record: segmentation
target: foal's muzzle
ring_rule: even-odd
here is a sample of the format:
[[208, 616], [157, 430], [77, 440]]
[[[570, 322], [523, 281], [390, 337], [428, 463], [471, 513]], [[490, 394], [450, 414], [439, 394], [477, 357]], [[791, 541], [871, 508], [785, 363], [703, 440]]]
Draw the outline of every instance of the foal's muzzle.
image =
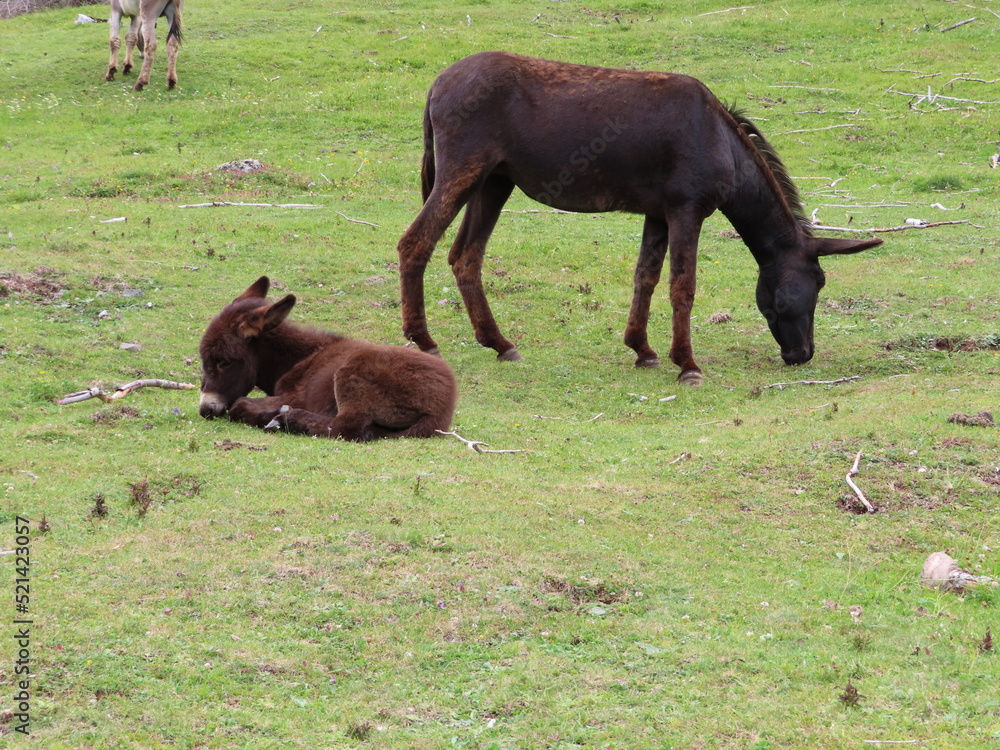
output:
[[202, 392], [199, 407], [199, 411], [202, 417], [209, 419], [223, 416], [226, 412], [228, 407], [224, 399], [218, 394], [210, 392]]

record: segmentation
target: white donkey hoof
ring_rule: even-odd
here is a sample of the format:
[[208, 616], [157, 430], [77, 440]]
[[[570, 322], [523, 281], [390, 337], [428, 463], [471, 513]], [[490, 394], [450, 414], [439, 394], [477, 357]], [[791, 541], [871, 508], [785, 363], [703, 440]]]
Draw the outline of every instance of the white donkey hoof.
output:
[[512, 362], [515, 361], [523, 361], [522, 355], [518, 352], [516, 348], [512, 348], [497, 356], [497, 360], [502, 361]]
[[265, 430], [276, 430], [281, 428], [284, 426], [280, 418], [282, 416], [286, 414], [290, 409], [289, 405], [284, 405], [279, 409], [279, 414], [267, 423], [264, 427]]
[[635, 363], [636, 368], [652, 369], [660, 366], [660, 359], [653, 357], [655, 358], [643, 359], [637, 359]]

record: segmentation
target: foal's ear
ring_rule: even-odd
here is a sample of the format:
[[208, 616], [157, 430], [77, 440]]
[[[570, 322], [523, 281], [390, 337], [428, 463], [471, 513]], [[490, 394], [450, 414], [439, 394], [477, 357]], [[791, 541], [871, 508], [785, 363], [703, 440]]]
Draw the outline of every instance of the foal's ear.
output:
[[852, 254], [880, 245], [884, 241], [880, 238], [875, 238], [868, 240], [851, 240], [827, 238], [812, 238], [813, 246], [816, 251], [818, 257], [831, 255]]
[[266, 298], [269, 288], [270, 282], [268, 276], [261, 276], [257, 281], [252, 284], [249, 288], [233, 300], [235, 301], [254, 298]]
[[296, 297], [290, 294], [273, 304], [260, 307], [249, 312], [238, 324], [238, 332], [244, 338], [254, 338], [279, 326], [287, 317], [296, 303]]

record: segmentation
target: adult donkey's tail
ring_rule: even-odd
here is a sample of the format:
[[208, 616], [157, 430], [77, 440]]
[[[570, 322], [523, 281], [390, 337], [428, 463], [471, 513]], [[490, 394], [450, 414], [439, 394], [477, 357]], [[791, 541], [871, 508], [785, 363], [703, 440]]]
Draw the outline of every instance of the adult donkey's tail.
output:
[[435, 157], [433, 129], [430, 112], [430, 93], [424, 111], [423, 129], [424, 135], [424, 151], [421, 174], [422, 201], [426, 202], [434, 185], [435, 179]]

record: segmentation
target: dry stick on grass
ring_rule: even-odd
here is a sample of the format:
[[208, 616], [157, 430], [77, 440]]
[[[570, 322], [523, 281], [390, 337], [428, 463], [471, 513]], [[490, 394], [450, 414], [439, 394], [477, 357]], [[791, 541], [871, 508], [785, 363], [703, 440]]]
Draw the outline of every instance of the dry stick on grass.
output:
[[349, 222], [380, 228], [380, 225], [368, 222], [361, 220], [351, 218], [342, 213], [338, 211], [333, 212], [339, 215]]
[[225, 206], [250, 207], [290, 208], [317, 209], [324, 207], [316, 204], [283, 204], [261, 203], [230, 202], [228, 201], [215, 201], [206, 203], [180, 205], [178, 208], [220, 207]]
[[872, 513], [876, 512], [875, 508], [867, 499], [863, 493], [851, 479], [859, 473], [859, 462], [863, 451], [858, 451], [852, 467], [846, 476], [846, 481], [869, 512]]
[[884, 233], [909, 230], [910, 229], [923, 229], [947, 225], [964, 224], [970, 223], [969, 220], [957, 220], [953, 221], [932, 222], [919, 224], [910, 224], [893, 227], [875, 228], [877, 227], [862, 228], [836, 227], [812, 224], [811, 228], [815, 230], [826, 231], [870, 232], [875, 233]]
[[717, 11], [710, 12], [699, 14], [697, 17], [726, 13], [739, 10], [745, 10], [753, 8], [757, 6], [740, 6]]
[[853, 381], [861, 378], [861, 376], [850, 376], [838, 379], [826, 381], [812, 380], [807, 380], [776, 383], [768, 385], [762, 386], [764, 389], [777, 387], [780, 390], [787, 386], [800, 384], [803, 385], [831, 385]]
[[494, 450], [485, 448], [489, 444], [479, 441], [465, 439], [455, 432], [448, 432], [440, 430], [434, 430], [439, 434], [446, 436], [453, 436], [464, 444], [470, 449], [478, 453], [491, 453], [495, 454], [508, 453], [519, 453], [526, 451], [517, 449]]
[[994, 101], [984, 101], [950, 97], [944, 96], [940, 94], [934, 94], [929, 87], [926, 94], [922, 94], [899, 91], [895, 90], [895, 83], [884, 93], [892, 93], [911, 97], [910, 107], [914, 108], [925, 101], [931, 104], [935, 104], [938, 99], [968, 104], [991, 105], [1000, 104], [1000, 102]]
[[840, 124], [823, 127], [786, 131], [777, 135], [785, 135], [790, 134], [811, 132], [835, 129], [840, 128], [846, 128], [857, 127], [857, 125], [853, 123], [847, 124]]
[[965, 25], [973, 22], [977, 20], [977, 17], [973, 17], [957, 23], [956, 23], [942, 29], [942, 33]]
[[59, 405], [64, 405], [81, 402], [93, 398], [98, 398], [105, 402], [109, 402], [123, 398], [133, 391], [145, 387], [155, 387], [176, 390], [192, 390], [198, 387], [192, 384], [160, 379], [144, 379], [133, 381], [121, 386], [111, 394], [108, 394], [100, 388], [93, 387], [83, 391], [72, 393], [57, 401]]

